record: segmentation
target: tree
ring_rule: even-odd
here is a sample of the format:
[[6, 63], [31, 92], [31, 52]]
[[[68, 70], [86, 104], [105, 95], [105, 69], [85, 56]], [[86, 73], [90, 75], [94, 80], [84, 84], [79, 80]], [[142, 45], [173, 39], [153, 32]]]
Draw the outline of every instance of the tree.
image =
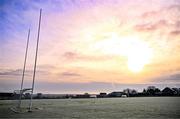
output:
[[143, 89], [143, 93], [147, 93], [146, 89]]
[[123, 92], [124, 93], [128, 96], [134, 96], [138, 93], [137, 92], [135, 89], [131, 89], [127, 88], [128, 89], [124, 89]]
[[162, 91], [162, 94], [165, 96], [170, 96], [174, 95], [174, 91], [170, 88], [169, 87], [165, 87]]
[[146, 91], [148, 95], [155, 96], [155, 95], [159, 95], [160, 91], [161, 93], [160, 89], [159, 89], [154, 86], [150, 86], [146, 89], [148, 90]]

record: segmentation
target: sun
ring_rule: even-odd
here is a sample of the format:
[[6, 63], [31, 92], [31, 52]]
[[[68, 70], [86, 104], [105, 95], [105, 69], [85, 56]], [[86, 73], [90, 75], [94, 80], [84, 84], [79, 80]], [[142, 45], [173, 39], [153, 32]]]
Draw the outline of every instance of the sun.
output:
[[136, 52], [138, 53], [134, 53], [138, 56], [128, 56], [128, 58], [127, 65], [129, 70], [133, 72], [140, 72], [149, 61], [148, 62], [149, 59], [144, 58], [143, 55], [137, 54], [140, 52]]
[[141, 71], [146, 64], [150, 63], [150, 62], [152, 58], [152, 50], [145, 41], [138, 39], [140, 38], [134, 37], [129, 37], [131, 38], [126, 38], [122, 43], [124, 46], [124, 54], [127, 58], [128, 59], [127, 61], [128, 69], [132, 71], [133, 72], [137, 72]]
[[153, 53], [152, 48], [150, 48], [148, 43], [142, 40], [136, 36], [120, 37], [114, 33], [106, 39], [103, 40], [97, 43], [96, 44], [96, 48], [100, 49], [106, 54], [113, 54], [121, 56], [126, 57], [127, 61], [127, 66], [130, 71], [136, 73], [142, 71], [146, 64], [150, 63], [152, 58]]

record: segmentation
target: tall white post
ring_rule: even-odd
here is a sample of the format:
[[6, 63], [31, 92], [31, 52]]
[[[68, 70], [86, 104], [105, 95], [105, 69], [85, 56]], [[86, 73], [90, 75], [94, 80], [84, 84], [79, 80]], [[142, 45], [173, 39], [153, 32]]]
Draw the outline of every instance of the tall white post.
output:
[[22, 76], [22, 78], [20, 90], [19, 101], [18, 108], [22, 107], [21, 106], [22, 93], [24, 92], [22, 92], [23, 88], [24, 78], [26, 68], [26, 64], [28, 49], [29, 44], [30, 32], [30, 28], [28, 31], [27, 43], [26, 46], [25, 56], [23, 69]]
[[36, 48], [35, 61], [34, 68], [33, 77], [32, 88], [30, 101], [29, 108], [29, 112], [33, 111], [31, 110], [32, 108], [32, 102], [34, 87], [36, 72], [37, 58], [38, 53], [39, 39], [40, 35], [40, 31], [41, 19], [42, 9], [40, 9], [39, 23], [38, 28], [38, 32], [37, 41]]

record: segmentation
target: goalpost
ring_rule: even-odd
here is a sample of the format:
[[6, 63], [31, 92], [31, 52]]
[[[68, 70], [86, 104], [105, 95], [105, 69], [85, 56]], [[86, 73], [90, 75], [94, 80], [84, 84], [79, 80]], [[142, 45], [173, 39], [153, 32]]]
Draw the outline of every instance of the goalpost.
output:
[[[30, 29], [28, 30], [28, 34], [26, 47], [25, 56], [23, 68], [22, 77], [21, 83], [20, 90], [16, 90], [19, 94], [19, 99], [18, 104], [16, 108], [11, 108], [12, 111], [17, 113], [28, 112], [26, 111], [31, 112], [32, 112], [32, 103], [34, 88], [36, 74], [37, 60], [38, 51], [39, 45], [40, 32], [41, 20], [42, 9], [40, 9], [39, 21], [38, 30], [37, 40], [36, 47], [36, 51], [34, 64], [33, 75], [32, 87], [30, 88], [23, 88], [24, 80], [25, 73], [26, 67], [26, 63], [28, 51], [29, 44], [30, 34]], [[30, 92], [30, 98], [28, 110], [25, 110], [21, 109], [22, 99], [23, 92], [24, 93], [26, 92]]]

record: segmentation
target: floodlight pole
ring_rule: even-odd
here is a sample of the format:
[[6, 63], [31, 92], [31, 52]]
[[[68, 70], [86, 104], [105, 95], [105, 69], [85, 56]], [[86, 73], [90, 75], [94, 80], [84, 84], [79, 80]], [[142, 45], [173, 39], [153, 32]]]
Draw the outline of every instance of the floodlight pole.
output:
[[25, 56], [23, 70], [22, 75], [22, 79], [21, 83], [20, 92], [19, 101], [18, 108], [22, 107], [21, 106], [22, 92], [23, 88], [24, 78], [26, 68], [26, 64], [28, 49], [29, 44], [30, 32], [30, 28], [28, 31], [27, 43], [26, 46]]
[[39, 43], [40, 31], [41, 19], [42, 9], [40, 9], [39, 23], [38, 30], [37, 42], [36, 47], [35, 61], [34, 68], [33, 77], [32, 88], [30, 101], [29, 106], [29, 112], [33, 111], [31, 110], [32, 108], [32, 102], [34, 87], [36, 72], [37, 58], [38, 52]]

